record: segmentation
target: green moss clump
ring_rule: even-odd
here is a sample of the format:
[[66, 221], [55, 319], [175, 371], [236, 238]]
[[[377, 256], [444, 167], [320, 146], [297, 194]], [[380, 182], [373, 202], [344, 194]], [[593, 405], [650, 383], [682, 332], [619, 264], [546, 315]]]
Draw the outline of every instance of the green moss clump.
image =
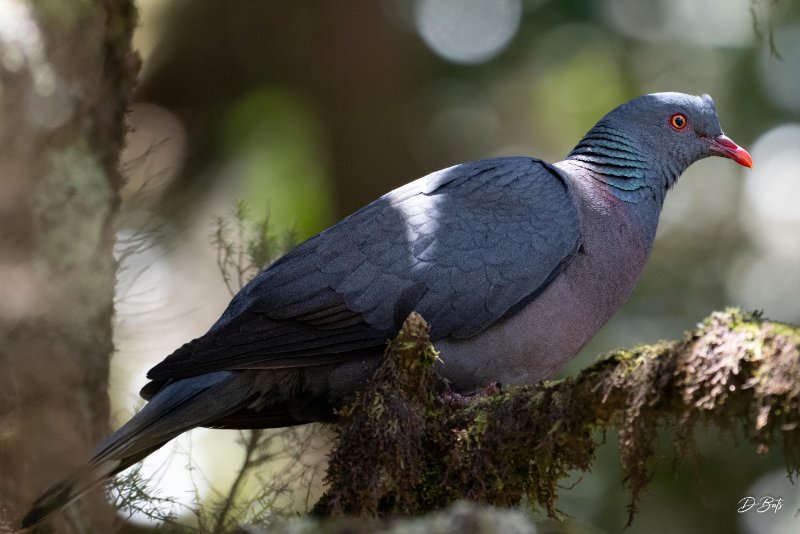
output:
[[713, 314], [682, 339], [613, 352], [575, 376], [561, 381], [514, 388], [469, 402], [453, 402], [446, 386], [432, 370], [437, 355], [427, 336], [427, 327], [419, 315], [412, 314], [387, 350], [387, 357], [365, 390], [342, 413], [342, 426], [328, 473], [329, 490], [314, 510], [319, 515], [363, 515], [417, 514], [445, 507], [461, 498], [498, 506], [514, 506], [523, 500], [545, 509], [551, 517], [560, 517], [556, 504], [559, 481], [575, 469], [588, 471], [604, 433], [609, 430], [619, 433], [621, 464], [632, 496], [629, 511], [632, 520], [638, 498], [647, 486], [659, 432], [668, 424], [676, 425], [676, 457], [694, 449], [693, 430], [697, 422], [710, 423], [733, 432], [741, 432], [757, 444], [759, 452], [781, 439], [789, 473], [798, 473], [800, 465], [800, 327], [771, 322], [758, 315], [731, 309]]
[[442, 384], [432, 369], [438, 355], [428, 339], [428, 326], [418, 314], [412, 313], [406, 321], [397, 337], [389, 343], [386, 352], [387, 357], [368, 385], [340, 414], [342, 425], [337, 446], [332, 453], [327, 479], [329, 486], [343, 491], [329, 491], [314, 508], [316, 515], [339, 515], [350, 514], [375, 516], [390, 512], [410, 514], [418, 512], [420, 495], [412, 490], [429, 476], [428, 428], [429, 420], [437, 417], [444, 407], [436, 405], [436, 393], [443, 391]]

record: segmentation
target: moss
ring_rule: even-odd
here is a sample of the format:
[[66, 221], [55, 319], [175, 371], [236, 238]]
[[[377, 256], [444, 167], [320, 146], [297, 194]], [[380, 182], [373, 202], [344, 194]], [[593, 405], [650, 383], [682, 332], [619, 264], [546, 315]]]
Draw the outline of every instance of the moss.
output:
[[659, 432], [671, 424], [675, 429], [675, 453], [678, 458], [695, 449], [693, 430], [698, 423], [709, 424], [750, 437], [761, 452], [778, 441], [783, 444], [788, 472], [797, 474], [800, 464], [800, 348], [797, 327], [771, 322], [756, 314], [730, 309], [713, 314], [680, 340], [612, 352], [577, 375], [564, 380], [516, 388], [466, 404], [449, 402], [446, 387], [432, 370], [436, 354], [427, 337], [423, 320], [414, 313], [387, 349], [387, 357], [364, 392], [343, 411], [344, 421], [328, 473], [329, 490], [314, 510], [320, 515], [360, 515], [415, 514], [442, 508], [461, 498], [498, 506], [515, 506], [524, 500], [557, 518], [558, 483], [575, 469], [589, 471], [604, 433], [609, 430], [619, 433], [620, 457], [631, 499], [629, 510], [632, 520], [637, 501], [649, 482]]
[[796, 343], [800, 343], [800, 326], [777, 322], [770, 322], [768, 326], [771, 333], [780, 336], [786, 337]]
[[361, 515], [376, 516], [390, 511], [398, 513], [414, 513], [419, 507], [419, 498], [432, 493], [424, 491], [408, 491], [409, 486], [416, 484], [430, 475], [431, 454], [435, 447], [425, 431], [429, 421], [441, 417], [442, 406], [436, 404], [436, 394], [443, 391], [443, 386], [433, 371], [433, 366], [438, 355], [428, 340], [428, 326], [418, 314], [411, 314], [396, 338], [388, 344], [386, 361], [376, 372], [371, 382], [340, 414], [343, 422], [338, 445], [331, 455], [331, 464], [327, 476], [328, 484], [333, 487], [350, 489], [342, 492], [328, 492], [315, 507], [315, 513], [339, 515], [354, 513]]

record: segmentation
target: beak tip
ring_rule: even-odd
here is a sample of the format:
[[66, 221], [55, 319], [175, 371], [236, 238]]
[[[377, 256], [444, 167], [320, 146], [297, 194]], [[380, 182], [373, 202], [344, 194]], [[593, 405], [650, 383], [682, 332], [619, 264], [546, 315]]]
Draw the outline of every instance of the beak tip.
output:
[[753, 165], [753, 160], [749, 153], [745, 149], [738, 147], [733, 155], [732, 159], [741, 165], [748, 168], [752, 169]]
[[719, 135], [713, 139], [713, 144], [716, 154], [731, 159], [744, 167], [751, 168], [753, 167], [753, 160], [749, 153], [743, 148], [738, 145], [731, 139], [724, 135]]

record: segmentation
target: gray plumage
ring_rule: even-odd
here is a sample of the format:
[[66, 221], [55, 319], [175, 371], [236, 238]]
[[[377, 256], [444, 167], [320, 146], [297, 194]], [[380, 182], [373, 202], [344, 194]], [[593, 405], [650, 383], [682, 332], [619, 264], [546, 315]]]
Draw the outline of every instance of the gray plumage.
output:
[[141, 392], [151, 403], [97, 448], [89, 466], [39, 499], [22, 524], [33, 525], [97, 483], [136, 462], [177, 435], [196, 426], [236, 428], [275, 427], [331, 418], [333, 408], [365, 382], [380, 361], [385, 344], [412, 310], [416, 310], [431, 324], [431, 337], [442, 356], [438, 370], [459, 392], [469, 393], [496, 381], [506, 384], [530, 383], [551, 377], [584, 346], [630, 295], [650, 252], [665, 195], [688, 165], [709, 155], [722, 155], [750, 167], [750, 156], [722, 134], [712, 99], [669, 92], [637, 98], [613, 110], [592, 128], [563, 162], [551, 164], [529, 157], [498, 158], [457, 165], [432, 174], [394, 190], [295, 248], [253, 279], [236, 296], [207, 334], [181, 347], [147, 373], [151, 381]]

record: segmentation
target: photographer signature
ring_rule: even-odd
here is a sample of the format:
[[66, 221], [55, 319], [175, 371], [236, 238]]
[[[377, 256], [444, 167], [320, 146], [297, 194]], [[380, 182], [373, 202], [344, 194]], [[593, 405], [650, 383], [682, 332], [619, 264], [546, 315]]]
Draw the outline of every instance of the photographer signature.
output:
[[779, 497], [764, 496], [757, 499], [751, 496], [747, 496], [739, 500], [737, 511], [739, 513], [744, 513], [753, 510], [757, 513], [771, 512], [776, 513], [783, 507], [783, 499]]

